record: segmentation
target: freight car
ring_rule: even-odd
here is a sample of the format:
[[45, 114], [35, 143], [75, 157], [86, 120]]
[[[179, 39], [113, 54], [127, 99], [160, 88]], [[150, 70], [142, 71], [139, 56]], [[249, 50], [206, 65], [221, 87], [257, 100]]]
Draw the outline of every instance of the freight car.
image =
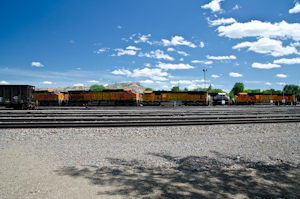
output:
[[163, 105], [184, 105], [188, 106], [203, 105], [209, 105], [210, 99], [208, 92], [202, 91], [196, 91], [182, 92], [162, 91], [145, 91], [141, 102], [142, 105], [158, 105], [156, 106]]
[[43, 90], [41, 91], [35, 91], [33, 92], [33, 96], [34, 102], [35, 100], [37, 104], [43, 106], [59, 106], [63, 104], [65, 98], [63, 93], [59, 93], [61, 92], [58, 90]]
[[139, 105], [140, 101], [139, 100], [139, 93], [134, 93], [133, 89], [109, 89], [111, 90], [105, 89], [107, 90], [99, 91], [82, 91], [84, 90], [77, 91], [69, 91], [69, 95], [68, 103], [70, 106], [93, 105], [109, 105], [118, 106], [122, 105], [129, 106], [135, 106]]
[[26, 110], [27, 109], [33, 109], [35, 106], [32, 93], [34, 92], [35, 87], [30, 85], [0, 85], [0, 106], [4, 106], [7, 108], [22, 109]]
[[271, 93], [273, 94], [265, 93], [238, 93], [238, 95], [235, 95], [234, 100], [234, 104], [239, 105], [245, 105], [264, 104], [269, 104], [271, 103], [277, 105], [287, 104], [294, 105], [296, 104], [295, 94], [291, 93]]

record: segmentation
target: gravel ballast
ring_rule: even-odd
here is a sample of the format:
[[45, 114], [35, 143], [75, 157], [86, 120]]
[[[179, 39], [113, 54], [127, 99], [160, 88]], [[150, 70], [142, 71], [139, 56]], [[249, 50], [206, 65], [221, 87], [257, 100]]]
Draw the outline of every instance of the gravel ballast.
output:
[[289, 124], [256, 124], [199, 126], [158, 127], [136, 128], [63, 128], [41, 129], [0, 129], [0, 198], [300, 198], [300, 123]]

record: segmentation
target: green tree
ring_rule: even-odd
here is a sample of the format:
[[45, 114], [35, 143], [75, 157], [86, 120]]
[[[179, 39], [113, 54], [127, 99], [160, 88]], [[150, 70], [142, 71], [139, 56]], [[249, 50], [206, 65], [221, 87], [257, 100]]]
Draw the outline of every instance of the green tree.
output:
[[297, 85], [292, 84], [290, 85], [285, 85], [283, 90], [285, 91], [283, 92], [287, 92], [294, 93], [296, 98], [297, 98], [298, 101], [300, 101], [300, 87]]
[[179, 87], [178, 86], [174, 86], [171, 90], [171, 91], [176, 92], [177, 92], [181, 91]]
[[259, 89], [246, 89], [248, 90], [244, 90], [244, 92], [249, 93], [259, 93], [262, 91]]
[[185, 87], [183, 91], [186, 92], [188, 92], [188, 89]]
[[151, 88], [146, 88], [145, 91], [153, 91], [153, 89]]
[[236, 82], [234, 86], [231, 91], [234, 95], [236, 95], [240, 92], [243, 92], [244, 90], [244, 84], [240, 82]]
[[212, 89], [208, 92], [213, 93], [227, 93], [221, 89]]
[[101, 91], [105, 89], [106, 88], [102, 85], [95, 84], [91, 86], [90, 89], [92, 91]]

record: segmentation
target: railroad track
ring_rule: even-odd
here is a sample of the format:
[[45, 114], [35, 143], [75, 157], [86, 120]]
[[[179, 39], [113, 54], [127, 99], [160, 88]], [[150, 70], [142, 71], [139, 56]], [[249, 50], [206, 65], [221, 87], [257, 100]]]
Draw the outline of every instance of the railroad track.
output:
[[2, 110], [0, 112], [0, 128], [51, 128], [74, 127], [134, 127], [157, 126], [175, 126], [198, 125], [238, 124], [265, 123], [277, 123], [300, 122], [300, 108], [280, 108], [265, 109], [261, 108], [246, 109], [244, 108], [235, 109], [213, 108], [215, 109], [208, 108], [204, 109], [200, 108], [186, 109], [182, 108], [178, 109], [171, 108], [167, 109], [158, 109], [160, 108], [144, 110], [138, 108], [136, 109], [121, 109], [113, 110], [109, 109], [93, 110], [44, 110], [24, 111]]

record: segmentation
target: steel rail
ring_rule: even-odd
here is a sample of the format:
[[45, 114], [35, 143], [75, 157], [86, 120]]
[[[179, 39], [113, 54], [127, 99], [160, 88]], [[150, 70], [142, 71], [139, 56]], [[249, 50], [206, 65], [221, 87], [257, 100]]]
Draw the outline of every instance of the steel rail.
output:
[[72, 121], [66, 122], [34, 122], [26, 123], [22, 122], [8, 123], [0, 123], [0, 128], [56, 128], [60, 128], [91, 127], [143, 127], [166, 126], [178, 126], [201, 125], [213, 125], [236, 124], [246, 124], [269, 123], [296, 123], [300, 122], [300, 118], [285, 118], [263, 119], [237, 119], [229, 120], [231, 119], [215, 120], [199, 120], [181, 121], [183, 120], [175, 121], [138, 121], [114, 122], [110, 121], [100, 122], [99, 121], [93, 122], [92, 121], [86, 122], [76, 122]]

